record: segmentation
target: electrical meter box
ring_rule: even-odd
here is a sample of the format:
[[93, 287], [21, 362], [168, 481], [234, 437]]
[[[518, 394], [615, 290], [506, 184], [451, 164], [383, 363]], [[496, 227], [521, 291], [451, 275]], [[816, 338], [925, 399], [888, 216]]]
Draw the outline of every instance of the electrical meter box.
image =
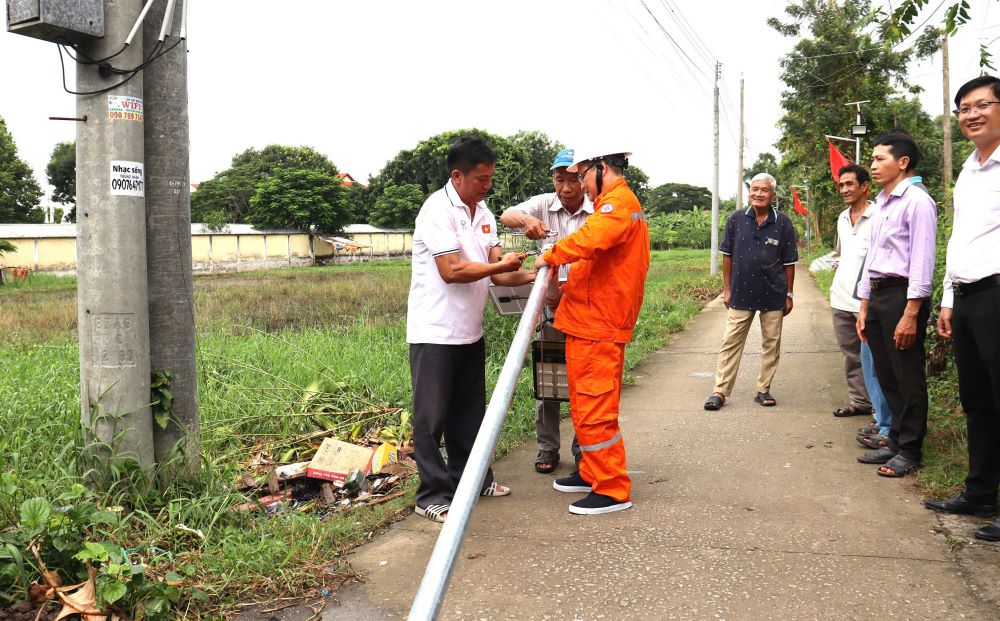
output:
[[533, 379], [536, 399], [563, 402], [569, 402], [568, 378], [566, 365], [565, 342], [561, 341], [544, 341], [534, 340], [532, 345]]
[[57, 43], [76, 43], [104, 36], [104, 0], [6, 0], [7, 18], [7, 28], [9, 32], [20, 34]]

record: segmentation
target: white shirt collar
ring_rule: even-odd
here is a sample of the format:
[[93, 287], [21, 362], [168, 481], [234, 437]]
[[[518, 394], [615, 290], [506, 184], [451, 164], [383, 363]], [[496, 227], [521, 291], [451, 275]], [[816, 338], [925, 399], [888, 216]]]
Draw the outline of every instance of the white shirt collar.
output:
[[[578, 210], [570, 215], [576, 215], [582, 211], [590, 214], [594, 213], [593, 205], [589, 198], [584, 194], [583, 202]], [[558, 194], [556, 194], [553, 204], [549, 207], [549, 211], [553, 212], [557, 212], [565, 208], [564, 207], [559, 199]]]
[[963, 169], [975, 170], [989, 166], [993, 162], [1000, 163], [1000, 146], [998, 146], [988, 158], [984, 164], [980, 164], [979, 159], [979, 153], [977, 149], [974, 149], [963, 165]]
[[[446, 194], [454, 207], [464, 207], [468, 210], [468, 207], [461, 198], [457, 190], [454, 186], [452, 180], [449, 180], [445, 186]], [[486, 205], [484, 201], [481, 201], [476, 204], [477, 212], [478, 214], [480, 209], [487, 209]]]

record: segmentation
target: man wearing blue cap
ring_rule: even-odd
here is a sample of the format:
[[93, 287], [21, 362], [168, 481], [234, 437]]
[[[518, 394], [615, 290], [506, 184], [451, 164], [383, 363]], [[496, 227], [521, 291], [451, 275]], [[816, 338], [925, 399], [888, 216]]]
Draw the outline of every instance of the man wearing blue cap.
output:
[[[537, 241], [539, 251], [546, 244], [564, 238], [577, 231], [589, 215], [593, 213], [593, 206], [576, 174], [566, 172], [568, 167], [573, 163], [574, 149], [562, 149], [556, 156], [550, 169], [555, 192], [538, 195], [505, 210], [499, 219], [502, 224], [510, 228], [523, 228], [526, 236]], [[539, 452], [534, 465], [536, 471], [544, 474], [553, 473], [559, 462], [560, 438], [560, 402], [540, 400], [536, 402], [536, 428]], [[553, 327], [552, 323], [561, 292], [557, 286], [550, 284], [547, 301], [547, 306], [544, 310], [540, 338], [544, 341], [565, 341], [565, 335]], [[580, 457], [579, 447], [574, 437], [572, 452], [578, 462]], [[560, 281], [565, 281], [569, 265], [560, 268]]]

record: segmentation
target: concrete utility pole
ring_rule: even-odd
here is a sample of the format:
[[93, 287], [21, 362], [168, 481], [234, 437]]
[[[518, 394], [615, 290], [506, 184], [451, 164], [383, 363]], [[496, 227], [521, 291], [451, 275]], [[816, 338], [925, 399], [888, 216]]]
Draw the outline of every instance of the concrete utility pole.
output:
[[719, 150], [719, 80], [721, 72], [721, 63], [717, 62], [715, 75], [713, 121], [713, 173], [711, 231], [711, 251], [710, 274], [714, 275], [718, 273], [719, 236], [718, 232], [719, 222], [719, 169], [720, 165]]
[[942, 200], [945, 222], [949, 222], [951, 206], [951, 190], [953, 163], [953, 153], [951, 123], [952, 118], [950, 96], [949, 52], [948, 45], [948, 34], [943, 34], [942, 39], [943, 91], [943, 112], [942, 116], [943, 146], [943, 181]]
[[738, 156], [738, 179], [736, 199], [736, 205], [738, 209], [743, 206], [744, 170], [744, 149], [745, 145], [744, 128], [744, 80], [741, 74], [740, 85], [740, 102], [739, 133]]
[[[150, 407], [150, 380], [146, 253], [144, 134], [142, 115], [143, 74], [100, 76], [97, 65], [77, 63], [76, 91], [85, 92], [111, 90], [77, 97], [77, 116], [88, 120], [77, 125], [77, 195], [78, 323], [80, 359], [82, 415], [86, 441], [96, 447], [98, 456], [118, 462], [136, 461], [143, 470], [150, 471], [154, 461], [152, 421]], [[80, 44], [85, 58], [104, 59], [119, 51], [143, 4], [140, 0], [105, 0], [105, 37]], [[134, 69], [144, 61], [141, 34], [112, 61], [115, 67]]]
[[[161, 32], [167, 35], [162, 49], [178, 44], [144, 70], [145, 126], [147, 270], [149, 285], [149, 321], [150, 363], [153, 373], [169, 371], [171, 379], [168, 387], [173, 399], [167, 428], [154, 425], [154, 449], [156, 462], [169, 467], [160, 476], [195, 476], [199, 462], [199, 416], [197, 399], [191, 233], [189, 159], [189, 132], [186, 41], [177, 39], [184, 25], [187, 0], [177, 0], [168, 29], [161, 28], [167, 15], [158, 11], [147, 16], [143, 26], [143, 50], [147, 57], [154, 52]], [[174, 450], [180, 451], [177, 462], [171, 460]]]

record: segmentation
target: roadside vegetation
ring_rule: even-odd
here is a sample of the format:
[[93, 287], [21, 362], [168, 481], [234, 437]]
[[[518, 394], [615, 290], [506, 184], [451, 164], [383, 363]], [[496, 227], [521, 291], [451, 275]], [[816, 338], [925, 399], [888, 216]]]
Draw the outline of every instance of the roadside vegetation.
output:
[[[99, 569], [98, 590], [134, 617], [207, 616], [235, 610], [240, 603], [319, 594], [352, 578], [343, 554], [412, 510], [412, 477], [404, 495], [379, 504], [345, 511], [307, 512], [288, 507], [274, 512], [235, 510], [249, 500], [236, 483], [262, 453], [294, 461], [304, 446], [300, 439], [323, 428], [322, 420], [302, 414], [297, 404], [317, 384], [355, 409], [397, 412], [380, 424], [399, 427], [398, 412], [410, 407], [405, 318], [410, 265], [408, 261], [198, 276], [195, 294], [203, 465], [194, 484], [171, 480], [146, 495], [132, 490], [125, 472], [106, 489], [87, 487], [89, 462], [83, 459], [74, 279], [32, 275], [28, 281], [0, 289], [0, 430], [0, 610], [27, 596], [30, 585], [40, 582], [42, 563], [68, 585], [86, 581], [88, 564]], [[708, 252], [701, 249], [654, 252], [644, 308], [626, 359], [630, 368], [661, 345], [721, 289], [721, 279], [708, 277]], [[534, 431], [530, 370], [524, 371], [498, 445], [498, 457], [529, 437]], [[516, 326], [516, 318], [502, 317], [489, 308], [485, 324], [488, 347], [488, 385], [495, 381]]]

